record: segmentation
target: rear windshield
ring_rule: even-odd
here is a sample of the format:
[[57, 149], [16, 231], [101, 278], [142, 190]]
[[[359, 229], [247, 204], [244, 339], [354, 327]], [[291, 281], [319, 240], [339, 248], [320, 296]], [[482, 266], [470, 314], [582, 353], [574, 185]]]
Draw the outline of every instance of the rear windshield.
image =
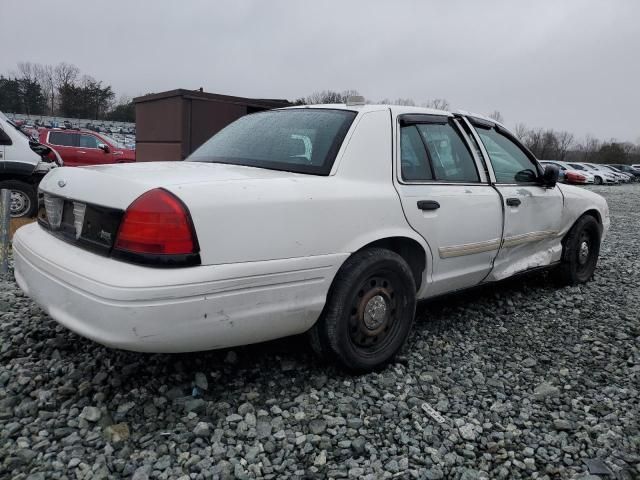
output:
[[190, 155], [187, 161], [233, 164], [279, 170], [320, 175], [328, 175], [331, 169], [337, 153], [351, 124], [356, 116], [356, 112], [343, 110], [321, 109], [293, 109], [262, 112], [244, 116], [220, 131]]

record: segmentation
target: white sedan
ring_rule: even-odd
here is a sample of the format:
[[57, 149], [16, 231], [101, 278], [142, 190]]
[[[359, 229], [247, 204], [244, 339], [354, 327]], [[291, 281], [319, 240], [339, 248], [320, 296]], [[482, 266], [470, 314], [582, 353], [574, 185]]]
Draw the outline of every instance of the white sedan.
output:
[[408, 107], [355, 103], [281, 109], [245, 116], [219, 132], [183, 162], [145, 163], [55, 169], [41, 183], [42, 206], [37, 223], [21, 228], [14, 237], [15, 276], [20, 287], [53, 318], [76, 333], [108, 346], [136, 351], [179, 352], [205, 350], [259, 342], [308, 331], [313, 348], [350, 369], [364, 371], [387, 363], [405, 342], [413, 323], [416, 301], [499, 280], [536, 268], [554, 266], [565, 281], [573, 284], [589, 280], [596, 267], [601, 242], [610, 224], [606, 200], [582, 188], [556, 184], [558, 173], [554, 167], [543, 170], [531, 153], [499, 123], [476, 115]]

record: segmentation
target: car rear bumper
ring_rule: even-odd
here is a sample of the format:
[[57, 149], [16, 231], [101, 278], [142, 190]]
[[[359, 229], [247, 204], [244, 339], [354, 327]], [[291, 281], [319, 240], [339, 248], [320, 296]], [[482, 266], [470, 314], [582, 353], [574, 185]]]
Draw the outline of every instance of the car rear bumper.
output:
[[16, 280], [19, 286], [58, 322], [78, 334], [110, 347], [147, 352], [181, 352], [205, 350], [258, 342], [304, 332], [316, 321], [322, 310], [330, 283], [346, 255], [328, 255], [291, 259], [172, 269], [160, 269], [128, 264], [79, 249], [52, 236], [35, 223], [18, 229], [13, 241]]

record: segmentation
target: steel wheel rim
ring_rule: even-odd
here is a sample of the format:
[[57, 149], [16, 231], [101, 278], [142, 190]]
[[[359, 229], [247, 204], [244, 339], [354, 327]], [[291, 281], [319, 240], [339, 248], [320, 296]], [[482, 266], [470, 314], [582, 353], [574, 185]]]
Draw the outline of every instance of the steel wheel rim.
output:
[[383, 350], [393, 341], [401, 323], [398, 318], [398, 296], [393, 282], [389, 274], [376, 274], [367, 278], [359, 287], [350, 305], [349, 320], [349, 337], [351, 344], [363, 353], [373, 355]]
[[16, 190], [12, 190], [10, 198], [10, 215], [13, 217], [18, 217], [22, 216], [31, 209], [31, 200], [28, 195], [21, 191]]
[[580, 234], [577, 245], [576, 257], [577, 261], [577, 269], [579, 274], [584, 274], [589, 272], [594, 262], [594, 254], [596, 238], [594, 232], [588, 229], [584, 229]]

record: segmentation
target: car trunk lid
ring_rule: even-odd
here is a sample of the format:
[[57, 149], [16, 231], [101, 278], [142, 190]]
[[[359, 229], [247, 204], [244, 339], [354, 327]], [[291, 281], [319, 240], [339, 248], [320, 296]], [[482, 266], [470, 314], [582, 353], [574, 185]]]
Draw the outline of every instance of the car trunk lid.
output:
[[56, 169], [45, 177], [40, 184], [38, 221], [41, 226], [60, 239], [96, 253], [107, 255], [112, 253], [125, 211], [138, 198], [146, 192], [159, 188], [167, 190], [178, 196], [183, 185], [209, 183], [215, 188], [215, 184], [296, 176], [301, 174], [234, 165], [191, 162], [150, 162], [143, 163], [86, 167], [65, 167]]

